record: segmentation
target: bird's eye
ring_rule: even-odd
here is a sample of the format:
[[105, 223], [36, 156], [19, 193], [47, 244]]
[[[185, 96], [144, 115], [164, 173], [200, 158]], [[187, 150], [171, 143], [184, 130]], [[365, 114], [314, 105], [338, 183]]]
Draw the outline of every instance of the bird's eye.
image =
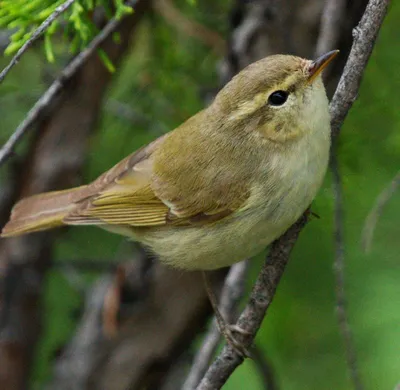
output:
[[280, 90], [273, 92], [268, 98], [268, 103], [273, 106], [280, 106], [284, 104], [287, 100], [289, 94], [288, 93], [288, 92], [281, 90]]

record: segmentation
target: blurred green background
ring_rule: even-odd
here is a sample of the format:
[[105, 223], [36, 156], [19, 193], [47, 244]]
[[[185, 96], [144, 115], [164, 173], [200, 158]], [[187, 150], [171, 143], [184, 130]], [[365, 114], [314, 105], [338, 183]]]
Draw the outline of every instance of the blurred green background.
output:
[[[359, 97], [347, 119], [340, 138], [340, 157], [345, 199], [346, 269], [346, 285], [350, 319], [356, 345], [362, 377], [368, 390], [393, 389], [400, 380], [400, 245], [399, 241], [400, 197], [397, 193], [387, 206], [378, 224], [371, 253], [366, 254], [361, 250], [360, 236], [364, 220], [378, 195], [396, 173], [400, 165], [400, 61], [399, 38], [400, 2], [393, 2], [365, 75]], [[204, 106], [202, 95], [205, 89], [217, 86], [216, 63], [220, 59], [198, 41], [182, 36], [154, 14], [142, 24], [135, 38], [135, 45], [117, 73], [106, 99], [98, 132], [92, 139], [84, 180], [88, 182], [133, 151], [161, 134], [172, 129]], [[345, 363], [343, 345], [339, 333], [335, 311], [335, 289], [333, 269], [332, 195], [329, 175], [314, 204], [314, 210], [322, 218], [312, 220], [301, 236], [274, 301], [256, 341], [272, 362], [281, 388], [285, 390], [323, 389], [347, 390], [351, 388]], [[67, 341], [73, 333], [77, 318], [76, 313], [82, 305], [82, 296], [61, 271], [54, 269], [48, 276], [45, 300], [45, 323], [44, 334], [37, 351], [32, 381], [35, 389], [41, 389], [50, 375], [55, 351]], [[1, 143], [9, 136], [45, 87], [43, 80], [44, 73], [55, 75], [61, 64], [48, 65], [41, 50], [33, 48], [0, 87]], [[58, 242], [55, 255], [59, 261], [89, 258], [113, 259], [125, 240], [95, 228], [71, 228]], [[181, 9], [192, 18], [225, 35], [230, 1], [200, 2], [195, 6], [180, 1]], [[235, 373], [223, 389], [261, 389], [261, 381], [252, 361], [247, 361]], [[262, 260], [262, 256], [253, 261], [249, 289], [257, 274]], [[83, 282], [89, 284], [97, 275], [82, 275]], [[62, 57], [65, 48], [60, 44], [56, 49]], [[1, 58], [0, 63], [2, 69], [9, 59]]]

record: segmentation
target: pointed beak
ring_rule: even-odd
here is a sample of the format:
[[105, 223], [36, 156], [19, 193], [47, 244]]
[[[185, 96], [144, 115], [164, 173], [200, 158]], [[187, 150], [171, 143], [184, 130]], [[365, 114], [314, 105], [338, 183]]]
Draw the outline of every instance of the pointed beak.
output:
[[334, 50], [322, 55], [315, 60], [311, 62], [311, 63], [308, 67], [309, 76], [308, 79], [308, 83], [311, 84], [317, 77], [326, 67], [337, 55], [339, 52], [339, 50]]

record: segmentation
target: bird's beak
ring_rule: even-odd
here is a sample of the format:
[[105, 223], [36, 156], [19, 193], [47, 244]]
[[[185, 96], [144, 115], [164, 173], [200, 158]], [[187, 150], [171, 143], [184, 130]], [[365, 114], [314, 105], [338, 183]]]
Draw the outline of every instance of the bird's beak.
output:
[[311, 84], [328, 64], [336, 57], [339, 52], [339, 50], [334, 50], [322, 55], [315, 60], [311, 62], [311, 63], [308, 67], [309, 76], [308, 77], [308, 83]]

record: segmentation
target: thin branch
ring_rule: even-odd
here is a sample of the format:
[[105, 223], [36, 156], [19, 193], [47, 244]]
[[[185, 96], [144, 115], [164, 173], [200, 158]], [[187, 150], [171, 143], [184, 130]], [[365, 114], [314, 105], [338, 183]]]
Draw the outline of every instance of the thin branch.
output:
[[384, 18], [388, 10], [390, 0], [370, 0], [358, 26], [353, 29], [353, 44], [346, 64], [330, 105], [332, 137], [339, 136], [340, 129], [350, 109], [357, 97], [363, 74], [367, 64]]
[[[220, 311], [221, 313], [227, 321], [231, 321], [238, 302], [243, 295], [244, 285], [248, 268], [248, 261], [243, 261], [232, 266], [225, 280], [224, 286], [221, 294], [220, 303]], [[203, 341], [202, 345], [194, 359], [190, 372], [181, 390], [194, 390], [205, 373], [212, 358], [215, 353], [221, 339], [221, 334], [218, 329], [215, 317], [211, 326]]]
[[334, 268], [336, 283], [336, 308], [339, 327], [343, 340], [347, 365], [350, 374], [354, 389], [359, 390], [364, 389], [361, 379], [357, 362], [357, 357], [347, 311], [347, 302], [345, 290], [345, 278], [344, 274], [345, 260], [344, 229], [344, 218], [343, 195], [341, 179], [337, 157], [337, 141], [332, 144], [330, 167], [332, 174], [332, 186], [334, 198], [334, 228], [335, 250]]
[[[370, 0], [358, 26], [354, 31], [354, 42], [338, 86], [330, 105], [332, 132], [334, 136], [338, 136], [342, 124], [357, 96], [359, 86], [375, 41], [386, 14], [390, 0]], [[295, 243], [301, 231], [306, 224], [307, 216], [305, 215], [297, 222], [279, 239], [273, 243], [266, 261], [258, 277], [249, 301], [238, 321], [238, 325], [252, 334], [243, 341], [244, 346], [250, 346], [258, 330], [272, 300], [281, 277]], [[220, 389], [232, 373], [243, 361], [230, 346], [225, 346], [221, 353], [214, 362], [206, 373], [197, 390], [215, 390]]]
[[[344, 227], [344, 218], [343, 199], [341, 179], [338, 163], [337, 142], [335, 138], [331, 150], [330, 169], [332, 173], [332, 188], [334, 199], [334, 229], [335, 247], [334, 268], [336, 283], [336, 308], [339, 328], [343, 339], [345, 353], [347, 365], [352, 381], [354, 389], [364, 390], [358, 368], [356, 350], [354, 344], [347, 311], [347, 302], [345, 288], [345, 260]], [[317, 43], [316, 52], [316, 57], [338, 46], [342, 22], [346, 4], [346, 0], [326, 0], [324, 9], [322, 14], [320, 32]]]
[[0, 84], [1, 84], [9, 72], [19, 61], [24, 53], [31, 47], [34, 42], [40, 38], [43, 34], [57, 18], [69, 8], [77, 0], [68, 0], [56, 8], [52, 14], [46, 19], [43, 22], [33, 33], [31, 37], [27, 40], [17, 52], [10, 62], [7, 66], [0, 74]]
[[384, 208], [387, 204], [391, 198], [398, 189], [400, 185], [400, 171], [399, 171], [388, 186], [382, 191], [376, 200], [374, 205], [366, 219], [365, 222], [362, 234], [362, 245], [364, 250], [368, 252], [370, 250], [376, 225], [382, 213]]
[[[113, 17], [94, 39], [90, 43], [87, 48], [82, 51], [66, 66], [60, 75], [51, 85], [30, 110], [27, 115], [0, 150], [0, 165], [4, 163], [12, 154], [15, 148], [18, 143], [44, 111], [52, 104], [54, 100], [63, 89], [67, 81], [71, 79], [81, 67], [91, 56], [94, 52], [113, 32], [117, 27], [121, 20]], [[138, 0], [131, 0], [125, 4], [132, 7], [136, 4]]]
[[[264, 265], [261, 270], [251, 293], [250, 299], [238, 320], [237, 325], [250, 333], [249, 336], [244, 336], [239, 339], [247, 349], [251, 345], [267, 311], [271, 303], [280, 279], [283, 273], [294, 245], [300, 232], [307, 221], [307, 216], [303, 215], [298, 222], [291, 227], [281, 238], [273, 243]], [[238, 355], [230, 345], [226, 345], [223, 349], [221, 353], [210, 367], [196, 390], [216, 390], [221, 388], [232, 373], [243, 361], [242, 357]]]
[[341, 26], [342, 18], [345, 10], [346, 0], [326, 0], [321, 19], [321, 26], [316, 47], [316, 57], [336, 48], [338, 43], [339, 36], [341, 31]]

